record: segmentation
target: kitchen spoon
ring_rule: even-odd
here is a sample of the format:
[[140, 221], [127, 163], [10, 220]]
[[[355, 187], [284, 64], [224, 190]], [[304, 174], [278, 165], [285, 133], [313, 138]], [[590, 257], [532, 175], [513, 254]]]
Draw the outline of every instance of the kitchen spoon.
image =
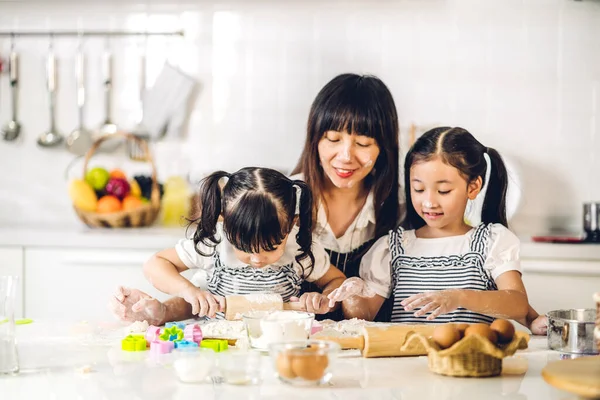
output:
[[57, 131], [55, 123], [55, 106], [57, 82], [56, 59], [51, 41], [47, 58], [46, 66], [47, 80], [47, 87], [49, 98], [50, 126], [50, 130], [40, 135], [37, 141], [38, 145], [45, 147], [55, 147], [63, 142], [63, 136]]
[[77, 94], [78, 116], [78, 127], [71, 132], [67, 138], [67, 147], [70, 152], [77, 155], [85, 155], [87, 151], [91, 148], [93, 141], [90, 131], [85, 128], [84, 124], [84, 120], [85, 90], [85, 56], [82, 50], [80, 42], [76, 58], [76, 74]]
[[9, 141], [15, 140], [19, 135], [21, 130], [21, 126], [17, 119], [18, 99], [18, 55], [14, 49], [14, 42], [11, 46], [11, 52], [9, 58], [9, 76], [11, 89], [12, 105], [12, 119], [4, 126], [0, 132], [4, 140]]

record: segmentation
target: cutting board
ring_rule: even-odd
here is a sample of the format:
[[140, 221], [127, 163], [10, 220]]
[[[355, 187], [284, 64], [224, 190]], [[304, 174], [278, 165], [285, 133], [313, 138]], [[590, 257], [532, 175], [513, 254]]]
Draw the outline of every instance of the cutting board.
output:
[[567, 360], [562, 360], [549, 363], [542, 371], [542, 376], [547, 383], [559, 389], [573, 393], [586, 398], [596, 398], [600, 397], [600, 356], [587, 356], [575, 359]]

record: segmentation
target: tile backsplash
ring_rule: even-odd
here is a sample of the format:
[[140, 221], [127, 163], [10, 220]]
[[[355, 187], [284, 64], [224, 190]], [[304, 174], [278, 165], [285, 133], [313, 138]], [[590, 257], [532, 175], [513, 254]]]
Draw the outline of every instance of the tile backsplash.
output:
[[[401, 142], [406, 147], [411, 122], [423, 129], [437, 125], [455, 125], [467, 128], [486, 145], [497, 148], [519, 171], [522, 196], [512, 226], [521, 234], [581, 229], [581, 202], [600, 199], [600, 1], [541, 0], [249, 1], [153, 2], [97, 2], [96, 6], [77, 2], [0, 2], [0, 30], [185, 30], [185, 37], [152, 37], [147, 43], [139, 38], [113, 38], [109, 43], [115, 58], [113, 117], [125, 129], [135, 126], [138, 108], [139, 56], [147, 45], [147, 84], [151, 86], [166, 60], [199, 81], [199, 92], [182, 138], [171, 136], [154, 145], [162, 179], [171, 174], [189, 172], [194, 179], [210, 171], [256, 164], [291, 170], [302, 148], [308, 109], [318, 90], [337, 73], [349, 72], [376, 74], [384, 80], [395, 97], [402, 127]], [[49, 43], [48, 37], [25, 37], [14, 40], [21, 57], [19, 118], [24, 130], [17, 142], [0, 142], [0, 224], [80, 225], [70, 207], [66, 191], [66, 170], [74, 157], [63, 148], [50, 150], [37, 147], [36, 137], [48, 129], [49, 121], [43, 62]], [[59, 61], [57, 126], [66, 135], [77, 126], [74, 66], [77, 38], [56, 38], [53, 43]], [[86, 126], [98, 127], [105, 117], [100, 58], [107, 42], [105, 38], [85, 38], [84, 49], [88, 58]], [[10, 116], [8, 77], [3, 73], [0, 82], [0, 119], [3, 124]], [[11, 37], [0, 37], [0, 54], [5, 58], [10, 50]], [[103, 156], [116, 167], [125, 163], [120, 157]], [[79, 174], [82, 162], [75, 162], [69, 173]]]

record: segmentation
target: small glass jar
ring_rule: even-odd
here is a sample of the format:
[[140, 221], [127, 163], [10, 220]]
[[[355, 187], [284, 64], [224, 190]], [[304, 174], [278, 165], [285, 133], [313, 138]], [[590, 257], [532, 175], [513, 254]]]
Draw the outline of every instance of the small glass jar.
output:
[[215, 368], [215, 354], [213, 350], [201, 348], [184, 348], [175, 350], [172, 354], [174, 359], [173, 366], [177, 375], [182, 382], [191, 383], [201, 383], [208, 382]]
[[260, 373], [261, 369], [261, 354], [253, 350], [239, 350], [232, 349], [219, 353], [219, 369], [223, 378], [226, 383], [234, 385], [251, 385], [260, 383], [261, 379]]

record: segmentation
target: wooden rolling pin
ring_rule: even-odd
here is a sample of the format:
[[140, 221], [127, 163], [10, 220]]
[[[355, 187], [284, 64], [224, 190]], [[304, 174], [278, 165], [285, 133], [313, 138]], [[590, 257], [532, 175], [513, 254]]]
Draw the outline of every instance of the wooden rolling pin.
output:
[[250, 311], [278, 311], [283, 310], [306, 311], [299, 302], [294, 302], [284, 303], [282, 298], [279, 294], [267, 293], [254, 293], [256, 294], [240, 295], [231, 295], [225, 297], [226, 306], [225, 315], [225, 320], [240, 320], [244, 314]]
[[426, 336], [432, 336], [435, 325], [388, 325], [386, 326], [367, 326], [363, 328], [363, 335], [347, 337], [330, 337], [318, 335], [315, 339], [332, 341], [337, 343], [344, 349], [357, 349], [361, 351], [363, 357], [367, 358], [384, 357], [410, 356], [425, 355], [425, 349], [419, 346], [403, 348], [403, 347], [410, 333], [419, 333]]

